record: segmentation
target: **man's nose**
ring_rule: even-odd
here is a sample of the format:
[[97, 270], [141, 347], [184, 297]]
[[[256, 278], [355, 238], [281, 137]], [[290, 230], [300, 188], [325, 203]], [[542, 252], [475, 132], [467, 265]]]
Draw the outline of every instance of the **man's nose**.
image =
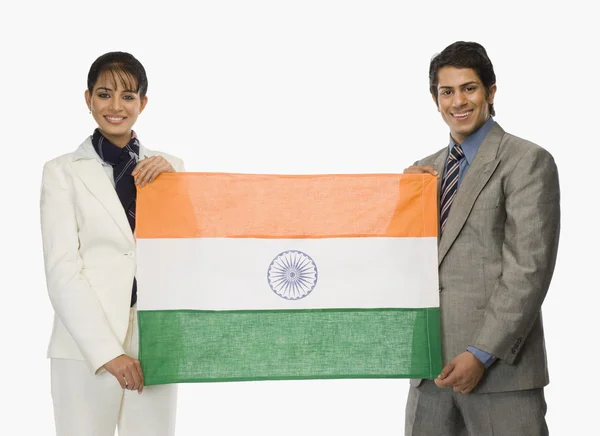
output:
[[453, 99], [453, 106], [456, 107], [461, 107], [465, 105], [466, 103], [466, 98], [463, 92], [459, 91], [454, 94]]

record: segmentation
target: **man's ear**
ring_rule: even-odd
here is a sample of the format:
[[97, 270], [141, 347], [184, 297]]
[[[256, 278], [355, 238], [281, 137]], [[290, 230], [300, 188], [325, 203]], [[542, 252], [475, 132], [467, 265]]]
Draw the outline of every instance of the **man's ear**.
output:
[[488, 95], [487, 100], [488, 104], [493, 104], [496, 91], [497, 91], [497, 86], [496, 84], [492, 84], [488, 90]]

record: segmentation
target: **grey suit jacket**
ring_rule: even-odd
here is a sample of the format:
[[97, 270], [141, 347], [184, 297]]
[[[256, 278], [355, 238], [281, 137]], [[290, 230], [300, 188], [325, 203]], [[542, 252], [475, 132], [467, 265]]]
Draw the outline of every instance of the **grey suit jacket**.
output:
[[[483, 393], [522, 390], [543, 387], [549, 383], [542, 319], [540, 310], [553, 274], [559, 238], [560, 217], [558, 172], [552, 156], [540, 146], [506, 133], [496, 122], [481, 145], [462, 181], [453, 203], [444, 233], [439, 241], [439, 267], [442, 355], [444, 365], [472, 345], [499, 358], [485, 373], [475, 392]], [[449, 151], [447, 147], [417, 163], [420, 165], [432, 165], [442, 175]], [[422, 380], [411, 380], [412, 386], [418, 386]]]

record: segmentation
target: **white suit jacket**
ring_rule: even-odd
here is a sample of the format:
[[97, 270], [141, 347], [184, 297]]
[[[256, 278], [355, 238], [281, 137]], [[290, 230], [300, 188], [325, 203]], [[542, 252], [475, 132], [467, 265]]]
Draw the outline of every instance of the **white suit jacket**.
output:
[[[61, 156], [46, 163], [43, 172], [40, 208], [43, 246], [47, 286], [51, 302], [55, 311], [54, 323], [48, 350], [48, 357], [81, 360], [88, 362], [91, 372], [96, 373], [107, 362], [124, 353], [122, 345], [128, 328], [132, 284], [136, 269], [136, 241], [114, 187], [88, 137], [75, 152]], [[176, 171], [184, 171], [182, 159], [150, 150], [140, 145], [140, 159], [159, 154], [169, 161]]]

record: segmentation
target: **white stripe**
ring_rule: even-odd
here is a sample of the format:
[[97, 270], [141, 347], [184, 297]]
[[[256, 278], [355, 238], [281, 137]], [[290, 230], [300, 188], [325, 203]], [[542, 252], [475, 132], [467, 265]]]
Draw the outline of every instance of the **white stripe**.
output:
[[[437, 262], [437, 237], [422, 238], [353, 238], [297, 239], [206, 238], [188, 239], [138, 239], [138, 267], [136, 275], [138, 282], [138, 310], [171, 310], [175, 309], [218, 310], [303, 309], [314, 308], [414, 308], [439, 306]], [[318, 281], [312, 292], [304, 298], [291, 301], [280, 297], [271, 289], [267, 278], [269, 266], [275, 257], [286, 250], [299, 250], [310, 256], [318, 268]]]

